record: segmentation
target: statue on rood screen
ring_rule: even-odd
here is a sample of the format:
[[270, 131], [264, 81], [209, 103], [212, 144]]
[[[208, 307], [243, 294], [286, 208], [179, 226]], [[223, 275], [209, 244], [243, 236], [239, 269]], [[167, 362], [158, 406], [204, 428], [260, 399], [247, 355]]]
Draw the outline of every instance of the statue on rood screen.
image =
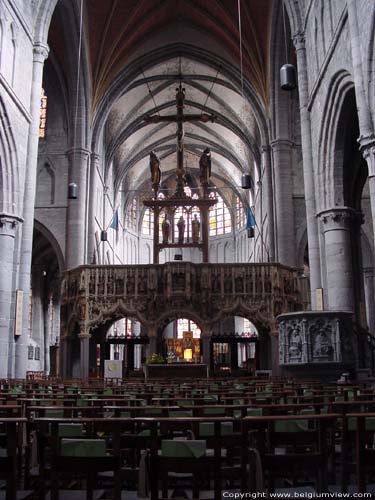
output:
[[199, 243], [200, 229], [200, 222], [198, 218], [197, 219], [197, 214], [194, 214], [194, 217], [192, 221], [192, 237], [193, 243]]
[[165, 217], [162, 223], [162, 230], [163, 244], [167, 244], [169, 241], [170, 229], [170, 225], [167, 219]]
[[181, 215], [177, 223], [178, 233], [178, 242], [179, 244], [183, 244], [184, 240], [185, 224], [185, 222], [182, 215]]
[[206, 148], [203, 152], [200, 158], [199, 164], [200, 168], [200, 181], [203, 188], [203, 192], [206, 196], [209, 180], [211, 176], [211, 153], [209, 148]]
[[155, 198], [157, 197], [157, 193], [159, 188], [159, 186], [161, 179], [160, 161], [159, 159], [154, 152], [150, 152], [150, 162], [151, 180], [153, 189], [155, 193]]

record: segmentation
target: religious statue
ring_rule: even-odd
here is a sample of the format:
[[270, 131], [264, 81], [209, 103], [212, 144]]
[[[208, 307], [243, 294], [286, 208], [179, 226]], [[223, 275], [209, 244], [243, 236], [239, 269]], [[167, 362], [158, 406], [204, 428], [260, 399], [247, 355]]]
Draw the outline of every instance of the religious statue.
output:
[[194, 218], [192, 221], [192, 239], [193, 243], [199, 243], [200, 229], [200, 222], [197, 217], [197, 214], [194, 214]]
[[169, 240], [170, 230], [170, 225], [167, 219], [165, 217], [164, 219], [161, 226], [162, 226], [162, 230], [163, 244], [167, 244]]
[[179, 244], [183, 244], [184, 238], [185, 226], [185, 222], [182, 215], [181, 215], [177, 223], [178, 233], [178, 242]]
[[157, 197], [157, 193], [158, 191], [161, 178], [160, 161], [159, 159], [154, 152], [150, 152], [150, 164], [151, 178], [152, 186], [154, 190], [155, 194], [155, 198]]
[[320, 328], [317, 335], [316, 335], [314, 343], [314, 355], [318, 357], [328, 357], [331, 355], [332, 351], [332, 346], [326, 334], [323, 330], [324, 329]]
[[292, 358], [301, 357], [302, 353], [302, 342], [301, 337], [297, 328], [294, 328], [292, 332], [290, 337], [289, 350], [289, 356]]
[[208, 147], [203, 152], [200, 158], [199, 164], [200, 168], [200, 181], [203, 188], [203, 192], [205, 196], [207, 193], [208, 183], [211, 176], [211, 153]]

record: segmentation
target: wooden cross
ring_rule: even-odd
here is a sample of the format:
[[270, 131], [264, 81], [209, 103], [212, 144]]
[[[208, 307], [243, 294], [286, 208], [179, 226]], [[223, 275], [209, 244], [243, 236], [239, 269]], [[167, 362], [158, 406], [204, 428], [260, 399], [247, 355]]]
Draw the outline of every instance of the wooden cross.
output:
[[177, 167], [176, 171], [177, 177], [177, 187], [175, 196], [181, 198], [185, 197], [184, 189], [185, 183], [185, 178], [184, 176], [185, 172], [183, 163], [184, 153], [184, 149], [183, 138], [184, 134], [183, 125], [184, 122], [194, 122], [199, 121], [206, 123], [210, 121], [213, 122], [216, 120], [216, 116], [212, 114], [210, 115], [205, 113], [197, 114], [184, 115], [184, 110], [185, 90], [180, 83], [179, 87], [176, 90], [176, 101], [177, 111], [176, 115], [166, 115], [162, 116], [156, 115], [150, 115], [146, 116], [145, 121], [148, 123], [173, 122], [177, 122]]

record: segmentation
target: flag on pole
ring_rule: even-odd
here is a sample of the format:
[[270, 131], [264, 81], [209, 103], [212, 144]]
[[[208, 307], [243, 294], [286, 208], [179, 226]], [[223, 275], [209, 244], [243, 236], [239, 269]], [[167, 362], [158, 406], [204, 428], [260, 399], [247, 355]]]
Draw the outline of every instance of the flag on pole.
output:
[[119, 218], [118, 213], [118, 209], [117, 207], [114, 213], [112, 221], [110, 225], [110, 228], [115, 229], [117, 232], [119, 225]]
[[252, 211], [251, 208], [248, 208], [247, 213], [247, 222], [246, 227], [248, 235], [248, 238], [253, 238], [254, 236], [254, 229], [256, 225], [256, 222]]

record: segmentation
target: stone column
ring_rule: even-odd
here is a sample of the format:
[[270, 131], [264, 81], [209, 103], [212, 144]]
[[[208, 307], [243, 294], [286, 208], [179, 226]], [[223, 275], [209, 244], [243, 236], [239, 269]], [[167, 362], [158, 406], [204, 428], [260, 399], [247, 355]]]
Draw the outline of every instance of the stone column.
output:
[[85, 263], [86, 249], [85, 243], [86, 241], [86, 208], [87, 174], [89, 155], [89, 150], [82, 148], [74, 148], [67, 152], [69, 160], [69, 183], [76, 183], [78, 187], [78, 195], [77, 199], [68, 199], [66, 236], [66, 266], [69, 270]]
[[263, 182], [264, 188], [266, 209], [267, 213], [268, 227], [268, 246], [269, 258], [270, 262], [275, 262], [275, 239], [274, 235], [275, 229], [274, 221], [273, 188], [272, 176], [271, 157], [270, 146], [261, 146], [262, 156], [262, 168], [265, 173]]
[[12, 310], [13, 296], [13, 266], [15, 238], [18, 225], [23, 220], [17, 217], [5, 214], [0, 214], [0, 314], [0, 378], [7, 378], [12, 375], [11, 364], [11, 352], [13, 344], [14, 334], [14, 322], [12, 321], [14, 317], [14, 311]]
[[353, 209], [346, 207], [334, 207], [318, 214], [321, 222], [324, 235], [327, 276], [327, 280], [328, 304], [329, 310], [334, 310], [354, 312], [355, 308], [354, 299], [354, 288], [351, 245], [351, 227], [353, 219], [356, 215]]
[[84, 380], [88, 380], [89, 376], [89, 371], [90, 349], [90, 341], [91, 335], [83, 331], [77, 336], [80, 340], [80, 347], [81, 379]]
[[207, 325], [203, 325], [201, 329], [201, 340], [203, 363], [206, 364], [211, 370], [211, 328]]
[[296, 266], [295, 249], [295, 230], [294, 219], [292, 171], [292, 153], [293, 143], [288, 140], [283, 140], [279, 139], [271, 143], [273, 153], [275, 186], [274, 186], [276, 202], [275, 208], [276, 212], [276, 225], [277, 259], [280, 263], [291, 266]]
[[306, 51], [304, 33], [296, 33], [293, 39], [297, 55], [298, 81], [299, 98], [300, 102], [301, 132], [305, 201], [308, 242], [309, 263], [310, 269], [311, 305], [312, 310], [316, 309], [316, 290], [321, 287], [321, 269], [318, 228], [316, 216], [315, 182], [313, 161], [311, 131], [310, 114], [308, 108], [309, 95], [307, 65]]
[[41, 43], [36, 43], [33, 49], [33, 61], [30, 106], [31, 123], [29, 128], [27, 154], [23, 208], [24, 220], [22, 234], [20, 256], [19, 281], [19, 288], [23, 290], [23, 322], [22, 335], [17, 338], [15, 349], [15, 367], [14, 374], [16, 378], [22, 378], [26, 377], [27, 359], [28, 331], [29, 297], [33, 238], [35, 197], [37, 169], [40, 103], [43, 70], [44, 62], [48, 55], [48, 46]]
[[369, 187], [373, 229], [373, 244], [375, 241], [375, 138], [373, 122], [370, 108], [368, 100], [366, 96], [365, 85], [366, 78], [363, 73], [363, 69], [365, 65], [361, 40], [361, 28], [358, 22], [358, 6], [356, 0], [348, 0], [348, 18], [353, 69], [353, 74], [358, 115], [360, 134], [358, 141], [360, 145], [360, 149], [367, 163], [368, 167]]
[[374, 335], [375, 331], [375, 312], [374, 289], [374, 272], [373, 268], [366, 268], [363, 270], [364, 278], [364, 287], [365, 295], [366, 313], [367, 325], [369, 329], [370, 333]]
[[[90, 187], [89, 194], [89, 203], [88, 226], [88, 241], [87, 258], [87, 262], [90, 263], [93, 261], [94, 253], [96, 251], [95, 228], [95, 221], [97, 201], [97, 173], [99, 165], [100, 156], [96, 153], [91, 153], [90, 162], [90, 178], [89, 183]], [[99, 264], [99, 256], [98, 254], [96, 264]]]

